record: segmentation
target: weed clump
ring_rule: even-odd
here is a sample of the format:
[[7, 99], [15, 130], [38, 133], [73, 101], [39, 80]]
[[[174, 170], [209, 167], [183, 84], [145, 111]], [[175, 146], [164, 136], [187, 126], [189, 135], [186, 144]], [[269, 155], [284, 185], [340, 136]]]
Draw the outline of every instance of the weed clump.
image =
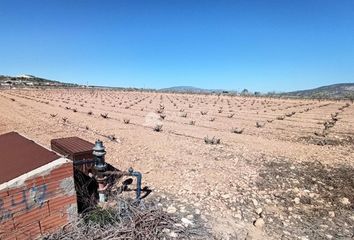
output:
[[192, 120], [189, 122], [189, 125], [195, 125], [196, 121]]
[[162, 124], [158, 124], [153, 127], [153, 131], [157, 132], [161, 132], [162, 130], [163, 125]]
[[263, 123], [257, 122], [256, 123], [256, 127], [259, 128], [263, 128], [265, 125], [265, 123], [261, 124]]
[[101, 117], [107, 119], [108, 117], [108, 113], [101, 113], [101, 115], [100, 113]]
[[232, 128], [231, 131], [232, 133], [241, 134], [243, 133], [244, 129], [243, 127], [242, 129], [236, 128]]
[[207, 144], [216, 145], [216, 144], [220, 144], [221, 140], [220, 138], [216, 138], [215, 136], [211, 138], [209, 138], [208, 136], [204, 138], [204, 142]]

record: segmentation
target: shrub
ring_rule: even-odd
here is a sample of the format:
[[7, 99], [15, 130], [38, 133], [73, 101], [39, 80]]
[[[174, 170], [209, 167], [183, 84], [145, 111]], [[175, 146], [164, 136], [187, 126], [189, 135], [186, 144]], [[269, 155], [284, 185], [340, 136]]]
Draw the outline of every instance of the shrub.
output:
[[213, 138], [209, 138], [208, 136], [204, 138], [204, 142], [207, 144], [216, 145], [216, 144], [220, 144], [221, 140], [221, 139], [215, 137], [215, 135]]
[[186, 118], [187, 117], [187, 113], [182, 113], [181, 116], [182, 117]]
[[162, 124], [158, 124], [154, 126], [153, 129], [153, 130], [157, 132], [161, 132], [162, 130], [163, 125]]
[[226, 117], [231, 118], [236, 114], [232, 113], [230, 114]]
[[112, 135], [108, 135], [107, 138], [112, 141], [117, 141], [117, 139], [114, 134], [110, 134]]
[[261, 128], [265, 126], [265, 123], [261, 124], [263, 123], [257, 122], [256, 121], [256, 126], [257, 128]]
[[85, 222], [87, 223], [89, 222], [97, 224], [102, 227], [109, 224], [113, 224], [115, 220], [113, 216], [114, 216], [114, 212], [113, 214], [112, 209], [106, 209], [99, 207], [97, 207], [88, 214], [85, 215]]
[[165, 114], [160, 114], [160, 118], [164, 120], [166, 116]]
[[195, 125], [196, 121], [192, 120], [189, 122], [189, 125]]
[[243, 127], [242, 129], [236, 128], [232, 128], [231, 131], [232, 133], [241, 134], [243, 133], [244, 129]]
[[337, 117], [339, 113], [340, 112], [336, 112], [333, 114], [331, 114], [332, 119], [333, 117]]
[[207, 113], [207, 111], [200, 111], [201, 115], [206, 115]]
[[336, 121], [326, 121], [324, 124], [325, 130], [327, 130], [333, 127], [334, 127]]
[[101, 115], [100, 113], [101, 117], [107, 119], [108, 117], [108, 113], [101, 113]]
[[215, 121], [215, 117], [213, 117], [208, 120], [212, 122]]
[[284, 120], [285, 118], [285, 116], [279, 116], [275, 118], [278, 120]]
[[89, 110], [88, 115], [92, 115], [93, 113], [94, 112], [90, 111]]
[[294, 115], [296, 112], [291, 112], [293, 113], [289, 113], [285, 114], [286, 117], [290, 117]]
[[130, 119], [125, 119], [127, 118], [123, 119], [123, 121], [125, 124], [129, 124], [130, 123]]
[[55, 116], [56, 118], [57, 114], [50, 114], [50, 116], [54, 118]]
[[324, 137], [328, 134], [327, 133], [324, 129], [322, 132], [314, 132], [314, 136], [315, 135], [319, 137]]
[[336, 116], [338, 116], [338, 112], [334, 113], [336, 114], [331, 114], [331, 119], [335, 122], [339, 120], [340, 119]]

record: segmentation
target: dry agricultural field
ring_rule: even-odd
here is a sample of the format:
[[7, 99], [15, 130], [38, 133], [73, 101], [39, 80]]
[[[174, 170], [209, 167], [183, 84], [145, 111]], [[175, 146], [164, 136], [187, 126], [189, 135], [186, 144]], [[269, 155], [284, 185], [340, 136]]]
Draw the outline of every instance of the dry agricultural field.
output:
[[192, 222], [202, 221], [217, 238], [243, 239], [247, 236], [251, 239], [352, 239], [354, 232], [354, 105], [348, 101], [332, 101], [277, 99], [273, 98], [142, 92], [126, 92], [122, 90], [70, 89], [24, 90], [0, 90], [0, 134], [10, 131], [17, 131], [48, 147], [51, 139], [68, 136], [78, 136], [93, 142], [97, 139], [104, 140], [107, 150], [107, 160], [121, 170], [131, 167], [142, 172], [144, 184], [154, 190], [150, 197], [164, 203], [169, 212], [189, 216]]

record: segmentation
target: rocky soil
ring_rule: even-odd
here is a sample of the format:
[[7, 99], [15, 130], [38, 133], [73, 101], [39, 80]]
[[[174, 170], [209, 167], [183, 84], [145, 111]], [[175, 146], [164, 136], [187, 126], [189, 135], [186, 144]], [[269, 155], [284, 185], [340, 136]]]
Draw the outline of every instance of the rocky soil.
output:
[[[0, 134], [15, 130], [49, 148], [50, 139], [76, 135], [92, 142], [99, 138], [103, 140], [107, 151], [107, 161], [120, 169], [135, 168], [143, 173], [143, 185], [154, 190], [145, 200], [155, 202], [156, 206], [177, 217], [180, 224], [200, 234], [201, 239], [353, 239], [354, 229], [354, 146], [352, 141], [354, 132], [354, 104], [338, 101], [325, 101], [270, 99], [196, 95], [108, 91], [96, 91], [68, 89], [64, 90], [16, 90], [0, 92]], [[221, 139], [219, 144], [206, 144], [204, 139], [204, 137]], [[179, 239], [178, 233], [165, 229], [169, 237]], [[160, 131], [153, 131], [156, 123], [164, 125]], [[233, 128], [244, 129], [241, 133], [230, 132]]]

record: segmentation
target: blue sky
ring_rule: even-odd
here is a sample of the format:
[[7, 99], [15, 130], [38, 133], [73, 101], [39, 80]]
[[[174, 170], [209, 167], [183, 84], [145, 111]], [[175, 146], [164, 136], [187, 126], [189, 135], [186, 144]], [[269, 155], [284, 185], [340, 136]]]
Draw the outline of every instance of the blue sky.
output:
[[201, 0], [127, 1], [61, 0], [0, 0], [0, 74], [15, 75], [26, 73], [61, 81], [112, 86], [158, 88], [185, 85], [208, 88], [261, 91], [285, 91], [303, 89], [341, 82], [354, 82], [354, 0], [277, 0], [213, 1]]

